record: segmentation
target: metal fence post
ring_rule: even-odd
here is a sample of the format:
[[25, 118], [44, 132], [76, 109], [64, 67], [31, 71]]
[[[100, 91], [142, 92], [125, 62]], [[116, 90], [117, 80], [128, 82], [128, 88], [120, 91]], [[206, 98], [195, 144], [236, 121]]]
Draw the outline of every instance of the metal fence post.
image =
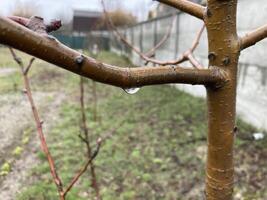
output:
[[[130, 32], [131, 30], [131, 43], [134, 47], [135, 44], [134, 43], [134, 27], [135, 26], [131, 27]], [[130, 49], [130, 53], [132, 58], [133, 58], [133, 53], [132, 49]], [[131, 58], [131, 60], [132, 60], [132, 59]]]
[[[157, 23], [158, 19], [154, 20], [154, 46], [153, 44], [154, 48], [157, 44], [158, 36], [158, 29], [157, 25], [158, 27]], [[154, 56], [155, 58], [156, 56], [156, 51]], [[156, 66], [156, 64], [153, 64], [153, 66]]]
[[[140, 35], [139, 39], [140, 51], [143, 52], [143, 24], [140, 24]], [[140, 57], [140, 63], [142, 63], [142, 59]]]
[[158, 32], [157, 27], [157, 20], [154, 20], [154, 46], [158, 45], [157, 44], [157, 30]]
[[180, 19], [179, 15], [180, 17], [180, 13], [178, 11], [176, 18], [176, 29], [175, 44], [175, 53], [174, 58], [176, 58], [179, 50], [179, 31]]
[[[126, 55], [127, 53], [127, 47], [123, 42], [123, 54]], [[123, 31], [124, 38], [128, 41], [127, 35], [126, 28], [124, 28]]]

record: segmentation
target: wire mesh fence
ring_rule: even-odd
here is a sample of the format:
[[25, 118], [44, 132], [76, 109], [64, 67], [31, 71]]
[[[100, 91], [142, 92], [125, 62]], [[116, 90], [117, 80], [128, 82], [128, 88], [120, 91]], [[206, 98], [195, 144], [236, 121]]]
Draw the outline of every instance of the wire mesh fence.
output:
[[[171, 23], [173, 23], [171, 34], [169, 38], [162, 47], [157, 50], [154, 57], [159, 60], [168, 60], [176, 58], [190, 47], [198, 31], [202, 27], [202, 22], [188, 15], [180, 13], [176, 13], [174, 23], [173, 20], [173, 14], [171, 14], [158, 18], [139, 23], [134, 26], [119, 29], [119, 30], [131, 44], [139, 49], [143, 52], [146, 52], [153, 47], [159, 42], [166, 32]], [[267, 61], [264, 50], [267, 46], [267, 41], [262, 41], [259, 46], [250, 49], [243, 53], [240, 58], [238, 77], [237, 109], [240, 115], [258, 127], [267, 129], [267, 120], [265, 116], [267, 115]], [[128, 56], [136, 66], [142, 66], [145, 62], [135, 53], [121, 42], [117, 40], [115, 36], [110, 33], [110, 48], [111, 50], [120, 54]], [[208, 66], [208, 56], [207, 33], [204, 31], [199, 45], [194, 53], [195, 57], [201, 62], [203, 66]], [[193, 86], [178, 85], [179, 88], [198, 96], [205, 96], [205, 89], [201, 86]], [[251, 24], [246, 22], [249, 15], [244, 14], [238, 18], [239, 24], [238, 31], [239, 29], [240, 36], [251, 29]], [[243, 9], [243, 4], [247, 4], [247, 1], [243, 1], [238, 9]], [[189, 66], [189, 63], [185, 63], [185, 66]], [[253, 99], [251, 94], [255, 94]], [[243, 26], [247, 23], [246, 27]], [[255, 113], [255, 107], [257, 111]]]

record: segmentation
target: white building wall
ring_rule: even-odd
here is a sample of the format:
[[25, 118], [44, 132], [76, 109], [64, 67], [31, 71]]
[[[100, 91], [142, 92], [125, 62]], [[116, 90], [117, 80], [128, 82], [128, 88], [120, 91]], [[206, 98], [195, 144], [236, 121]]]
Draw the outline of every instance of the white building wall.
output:
[[[238, 90], [237, 95], [237, 114], [246, 121], [258, 127], [259, 128], [267, 130], [267, 39], [244, 51], [243, 51], [240, 57]], [[191, 46], [193, 41], [201, 27], [203, 22], [193, 17], [186, 14], [179, 14], [175, 20], [170, 39], [156, 52], [156, 58], [160, 60], [169, 60], [177, 57]], [[259, 0], [255, 1], [249, 0], [239, 0], [238, 11], [238, 33], [241, 37], [248, 32], [258, 27], [267, 23], [267, 5], [266, 0]], [[143, 38], [143, 42], [142, 44], [144, 52], [153, 47], [155, 36], [158, 42], [167, 31], [169, 25], [172, 21], [172, 16], [169, 17], [135, 26], [133, 29], [133, 36], [128, 36], [128, 38], [134, 37], [132, 39], [134, 46], [140, 48], [140, 39]], [[208, 64], [207, 56], [208, 54], [207, 37], [206, 32], [203, 35], [200, 43], [194, 54], [197, 59], [206, 67]], [[176, 87], [197, 96], [205, 97], [206, 95], [205, 88], [202, 86], [176, 85]], [[130, 55], [134, 64], [141, 65], [144, 63], [136, 54], [132, 53]], [[143, 26], [143, 35], [141, 36], [140, 26]]]

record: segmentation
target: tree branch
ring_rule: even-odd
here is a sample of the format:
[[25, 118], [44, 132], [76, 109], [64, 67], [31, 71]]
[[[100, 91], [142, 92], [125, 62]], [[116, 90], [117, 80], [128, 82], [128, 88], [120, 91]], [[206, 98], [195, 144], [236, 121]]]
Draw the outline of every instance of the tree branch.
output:
[[[47, 159], [52, 177], [55, 184], [57, 188], [60, 200], [65, 200], [65, 198], [68, 193], [79, 179], [84, 173], [87, 169], [90, 164], [93, 165], [93, 161], [96, 157], [100, 149], [101, 144], [103, 139], [99, 138], [97, 142], [97, 147], [95, 151], [92, 155], [91, 153], [91, 149], [89, 145], [90, 151], [88, 156], [88, 160], [85, 165], [81, 169], [74, 177], [66, 189], [66, 190], [63, 189], [63, 185], [62, 181], [57, 172], [57, 171], [54, 160], [50, 152], [43, 132], [43, 128], [42, 126], [43, 122], [40, 119], [39, 113], [37, 109], [33, 98], [29, 80], [28, 75], [28, 73], [35, 59], [36, 58], [32, 58], [29, 62], [29, 63], [25, 70], [25, 67], [21, 58], [17, 56], [16, 52], [11, 48], [10, 47], [10, 51], [14, 60], [16, 61], [20, 68], [23, 76], [25, 89], [25, 94], [27, 95], [29, 102], [30, 103], [33, 115], [36, 125], [39, 138], [40, 139], [41, 147]], [[85, 140], [88, 145], [89, 143], [89, 138], [84, 139], [81, 135], [80, 138]], [[82, 127], [87, 131], [87, 126], [86, 124]], [[97, 194], [98, 200], [101, 199], [99, 195], [100, 194]], [[84, 108], [84, 102], [82, 102], [83, 110]], [[84, 114], [83, 112], [84, 116], [85, 118], [85, 112]], [[88, 133], [87, 132], [87, 137], [88, 137]], [[86, 121], [83, 122], [86, 123]]]
[[203, 68], [201, 64], [196, 60], [192, 54], [198, 45], [203, 32], [205, 28], [205, 24], [204, 23], [202, 27], [198, 33], [196, 38], [193, 43], [191, 48], [183, 53], [180, 57], [174, 60], [165, 61], [161, 61], [156, 59], [151, 58], [154, 54], [157, 49], [161, 47], [168, 38], [170, 36], [172, 28], [174, 21], [174, 17], [173, 20], [166, 34], [158, 44], [145, 54], [141, 52], [138, 48], [134, 47], [118, 30], [114, 24], [109, 16], [104, 3], [104, 0], [101, 0], [102, 5], [105, 16], [106, 17], [108, 26], [114, 34], [116, 38], [122, 42], [127, 46], [130, 48], [144, 60], [147, 61], [146, 65], [150, 62], [155, 64], [162, 65], [176, 65], [186, 61], [189, 60], [193, 67], [199, 69]]
[[[80, 135], [79, 136], [84, 143], [85, 143], [87, 150], [87, 157], [90, 159], [92, 156], [91, 142], [89, 136], [89, 130], [87, 125], [87, 121], [85, 105], [84, 86], [84, 77], [80, 77], [80, 100], [81, 120], [81, 124], [83, 135], [84, 136]], [[95, 170], [95, 166], [92, 160], [90, 166], [91, 179], [92, 183], [92, 187], [94, 188], [96, 196], [96, 200], [100, 200], [102, 199], [100, 193], [99, 185], [97, 179]]]
[[187, 0], [155, 0], [161, 3], [165, 4], [180, 10], [198, 18], [203, 20], [204, 18], [204, 13], [205, 7], [202, 6], [198, 4], [191, 2]]
[[72, 180], [65, 190], [63, 194], [64, 198], [66, 195], [72, 188], [79, 179], [86, 171], [88, 167], [96, 157], [98, 155], [101, 145], [102, 141], [103, 140], [99, 138], [97, 142], [97, 147], [96, 149], [86, 163], [80, 170], [73, 178]]
[[32, 31], [4, 17], [0, 17], [0, 43], [4, 44], [23, 51], [27, 53], [63, 68], [72, 72], [94, 80], [100, 82], [123, 88], [141, 87], [147, 85], [175, 83], [196, 84], [217, 84], [225, 81], [223, 74], [218, 68], [204, 69], [199, 70], [193, 69], [188, 69], [177, 66], [142, 67], [134, 68], [123, 68], [99, 62], [92, 58], [84, 56], [84, 55], [65, 46], [58, 41]]
[[[174, 21], [175, 21], [175, 17], [173, 15], [173, 19], [172, 22], [169, 27], [166, 33], [163, 37], [158, 44], [157, 44], [151, 49], [146, 53], [141, 52], [140, 49], [137, 48], [132, 45], [118, 30], [111, 19], [106, 9], [105, 5], [104, 0], [101, 0], [101, 2], [103, 10], [106, 20], [108, 28], [112, 31], [117, 39], [118, 40], [122, 42], [131, 49], [144, 60], [148, 62], [147, 63], [151, 62], [152, 63], [162, 65], [167, 65], [169, 64], [168, 60], [167, 62], [163, 61], [159, 61], [151, 58], [155, 53], [156, 50], [161, 47], [170, 36]], [[171, 62], [174, 64], [177, 64], [175, 60], [175, 63]]]
[[[29, 80], [28, 76], [28, 72], [25, 72], [25, 68], [24, 64], [22, 62], [21, 57], [20, 59], [12, 48], [10, 48], [10, 51], [14, 59], [18, 64], [20, 66], [24, 81], [25, 91], [25, 93], [27, 96], [32, 109], [33, 116], [36, 124], [37, 130], [40, 140], [42, 149], [47, 159], [52, 177], [53, 177], [54, 182], [57, 187], [60, 197], [63, 192], [63, 185], [61, 180], [57, 172], [53, 158], [48, 148], [45, 137], [43, 132], [42, 123], [40, 119], [39, 114], [37, 109], [33, 98]], [[32, 58], [29, 63], [29, 64], [26, 69], [28, 69], [29, 70], [34, 61], [34, 58]]]
[[266, 38], [267, 36], [267, 25], [265, 25], [255, 30], [250, 33], [246, 34], [245, 36], [241, 38], [241, 45], [240, 49], [243, 50], [254, 45], [258, 42]]
[[32, 57], [29, 62], [28, 67], [27, 65], [26, 70], [25, 68], [23, 72], [25, 76], [26, 75], [27, 75], [29, 71], [32, 66], [32, 65], [35, 60], [35, 59], [36, 58]]

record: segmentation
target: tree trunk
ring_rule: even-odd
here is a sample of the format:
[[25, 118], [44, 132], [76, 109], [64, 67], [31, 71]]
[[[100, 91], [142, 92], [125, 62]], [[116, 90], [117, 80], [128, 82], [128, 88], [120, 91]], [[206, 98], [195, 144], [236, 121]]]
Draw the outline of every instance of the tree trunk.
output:
[[223, 85], [217, 85], [216, 87], [206, 86], [207, 90], [208, 108], [208, 153], [206, 169], [206, 196], [208, 200], [229, 200], [233, 198], [234, 173], [233, 154], [233, 150], [235, 127], [236, 89], [237, 75], [237, 69], [239, 54], [239, 41], [236, 29], [236, 16], [237, 0], [208, 0], [208, 8], [205, 14], [205, 20], [208, 32], [209, 50], [209, 68], [218, 67], [224, 71], [227, 77], [227, 82]]

